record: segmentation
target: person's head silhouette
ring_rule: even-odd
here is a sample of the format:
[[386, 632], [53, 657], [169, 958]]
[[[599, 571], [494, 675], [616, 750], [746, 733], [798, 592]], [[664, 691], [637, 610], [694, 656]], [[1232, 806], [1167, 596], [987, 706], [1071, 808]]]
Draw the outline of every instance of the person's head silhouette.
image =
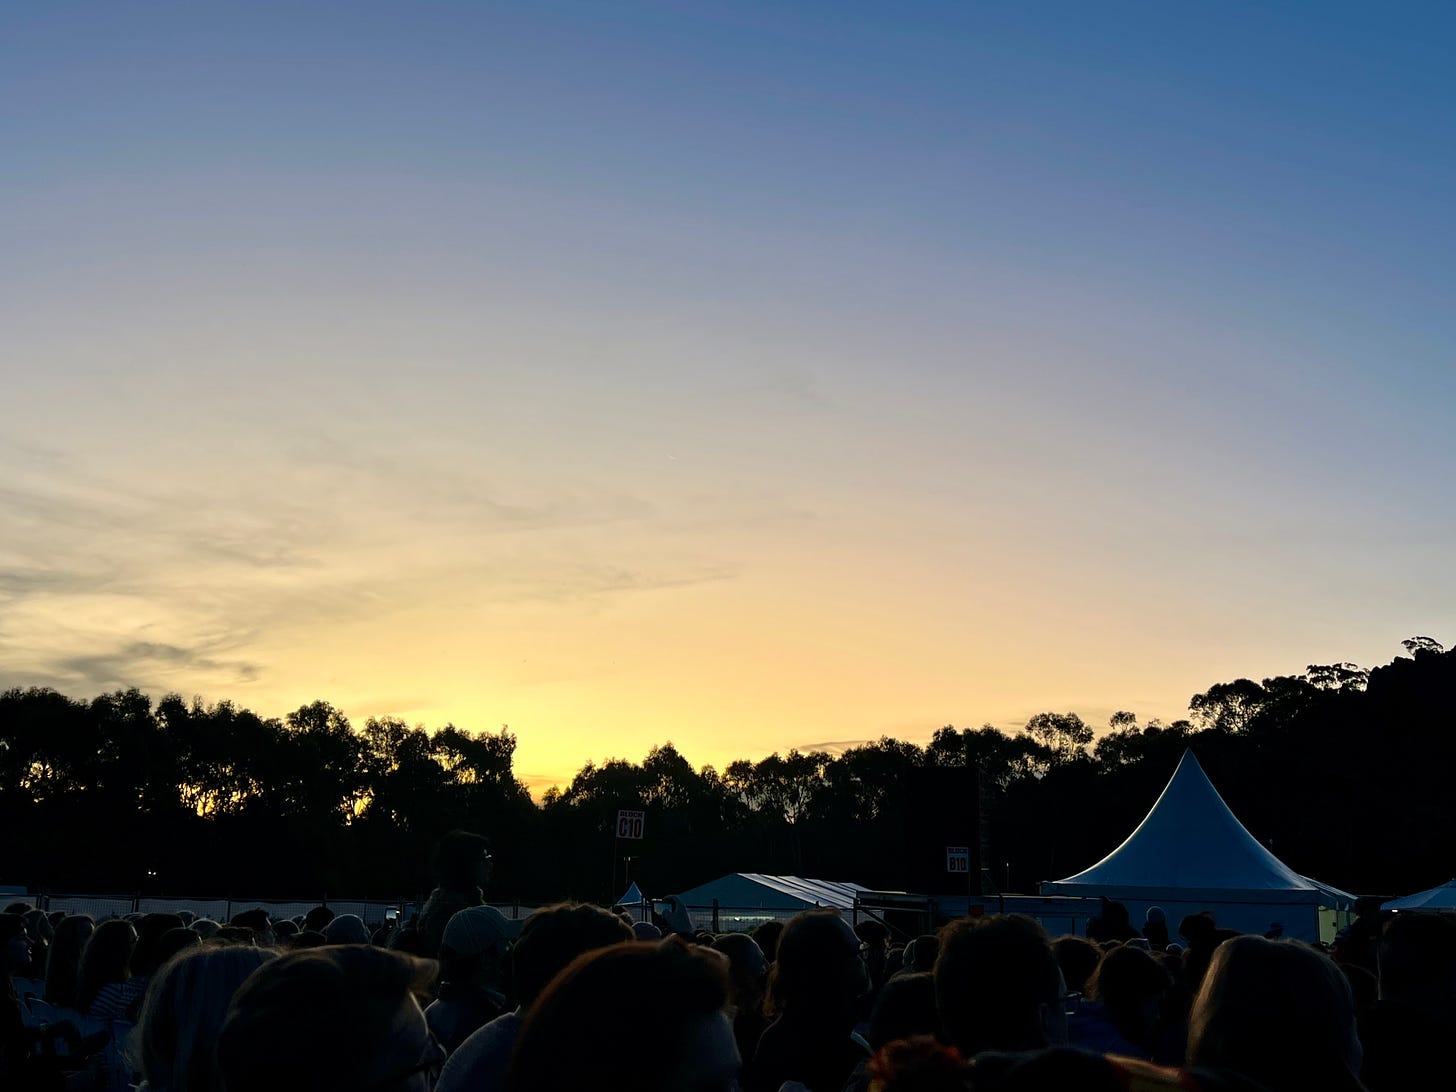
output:
[[965, 918], [951, 923], [941, 933], [940, 949], [934, 973], [937, 1002], [945, 1035], [967, 1058], [986, 1050], [1028, 1050], [1066, 1042], [1065, 983], [1046, 931], [1033, 919], [1020, 915], [995, 915], [982, 918]]
[[1221, 944], [1214, 953], [1191, 1011], [1187, 1058], [1189, 1064], [1237, 1072], [1276, 1092], [1298, 1092], [1302, 1089], [1355, 1087], [1362, 1057], [1351, 987], [1337, 965], [1324, 955], [1298, 942], [1269, 940], [1251, 935], [1235, 937]]
[[735, 1087], [740, 1062], [731, 1027], [723, 1011], [728, 1001], [728, 961], [720, 952], [673, 937], [653, 944], [640, 942], [615, 945], [580, 956], [538, 997], [525, 1018], [506, 1077], [505, 1092], [555, 1092], [566, 1089], [594, 1089], [603, 1092], [675, 1092], [682, 1089], [725, 1092]]
[[438, 1074], [446, 1055], [432, 1039], [415, 995], [427, 993], [435, 975], [434, 964], [368, 945], [346, 945], [292, 951], [265, 963], [246, 980], [233, 997], [219, 1037], [216, 1056], [227, 1092], [276, 1092], [281, 1088], [318, 1089], [405, 1089], [419, 1087], [423, 1075]]

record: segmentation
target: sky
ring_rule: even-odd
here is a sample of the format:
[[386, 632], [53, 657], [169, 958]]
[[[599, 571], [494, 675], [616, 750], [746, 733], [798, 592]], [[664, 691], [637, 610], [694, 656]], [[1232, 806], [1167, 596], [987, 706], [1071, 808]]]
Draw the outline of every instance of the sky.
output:
[[1015, 727], [1040, 710], [1177, 718], [1212, 683], [1338, 661], [1386, 663], [1414, 633], [1456, 640], [1456, 360], [1456, 10], [1447, 4], [817, 3], [14, 3], [0, 19], [0, 686], [51, 686], [78, 698], [123, 687], [233, 701], [274, 716], [321, 697], [349, 713], [517, 734], [516, 772], [537, 788], [671, 739], [697, 765], [890, 735], [923, 741], [941, 725]]

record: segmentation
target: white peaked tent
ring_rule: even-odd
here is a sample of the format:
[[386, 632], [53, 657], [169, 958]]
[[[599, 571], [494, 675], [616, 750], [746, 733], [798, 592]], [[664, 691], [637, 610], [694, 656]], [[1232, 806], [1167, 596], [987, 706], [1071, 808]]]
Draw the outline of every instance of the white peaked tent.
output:
[[645, 897], [639, 888], [635, 881], [633, 881], [626, 892], [616, 901], [616, 905], [624, 907], [636, 907], [644, 901]]
[[651, 921], [652, 908], [634, 880], [618, 900], [614, 903], [627, 911], [634, 921]]
[[1381, 910], [1426, 910], [1430, 911], [1445, 910], [1456, 910], [1456, 878], [1440, 886], [1408, 896], [1383, 903]]
[[1170, 781], [1141, 824], [1111, 854], [1081, 873], [1042, 885], [1042, 895], [1104, 896], [1127, 905], [1134, 927], [1141, 925], [1146, 909], [1156, 905], [1164, 910], [1171, 935], [1183, 915], [1211, 910], [1220, 927], [1263, 934], [1277, 923], [1287, 937], [1311, 941], [1332, 938], [1338, 912], [1350, 909], [1355, 896], [1294, 873], [1253, 837], [1233, 815], [1190, 750], [1186, 751]]

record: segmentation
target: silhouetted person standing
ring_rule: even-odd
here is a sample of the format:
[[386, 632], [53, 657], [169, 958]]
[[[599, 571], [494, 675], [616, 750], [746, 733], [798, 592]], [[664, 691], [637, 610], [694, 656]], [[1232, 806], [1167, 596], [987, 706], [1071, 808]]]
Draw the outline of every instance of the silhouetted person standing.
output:
[[1142, 934], [1148, 941], [1152, 950], [1161, 952], [1166, 949], [1170, 941], [1165, 912], [1161, 907], [1153, 906], [1146, 911]]
[[1183, 955], [1184, 978], [1189, 988], [1196, 991], [1202, 983], [1203, 977], [1216, 949], [1224, 942], [1239, 934], [1218, 928], [1211, 912], [1204, 911], [1184, 917], [1180, 922], [1178, 929], [1181, 936], [1189, 943]]
[[437, 957], [446, 927], [450, 919], [461, 910], [484, 904], [483, 889], [492, 876], [492, 861], [489, 839], [460, 829], [446, 834], [434, 850], [432, 865], [436, 885], [423, 907], [418, 920], [417, 951], [431, 958]]
[[1089, 938], [1100, 943], [1112, 941], [1124, 942], [1141, 935], [1131, 925], [1128, 912], [1124, 904], [1102, 897], [1099, 915], [1090, 921], [1087, 928], [1087, 934]]
[[1379, 947], [1379, 1000], [1365, 1016], [1360, 1032], [1365, 1054], [1361, 1078], [1372, 1092], [1422, 1087], [1432, 1074], [1449, 1072], [1451, 1043], [1456, 1040], [1456, 923], [1440, 915], [1401, 913], [1386, 928]]

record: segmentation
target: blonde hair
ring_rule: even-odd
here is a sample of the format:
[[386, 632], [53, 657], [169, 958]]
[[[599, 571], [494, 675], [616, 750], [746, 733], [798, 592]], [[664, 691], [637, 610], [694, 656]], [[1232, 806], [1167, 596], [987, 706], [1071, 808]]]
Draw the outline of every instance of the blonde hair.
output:
[[150, 983], [139, 1016], [131, 1048], [134, 1063], [140, 1069], [151, 1092], [211, 1092], [222, 1087], [214, 1063], [215, 1046], [234, 992], [252, 973], [275, 955], [269, 950], [238, 944], [187, 949], [163, 965]]
[[1235, 937], [1221, 944], [1215, 951], [1191, 1011], [1187, 1056], [1188, 1064], [1235, 1071], [1279, 1092], [1309, 1088], [1339, 1074], [1352, 1075], [1359, 1071], [1361, 1055], [1352, 990], [1344, 974], [1330, 958], [1297, 941], [1272, 941], [1253, 935]]

